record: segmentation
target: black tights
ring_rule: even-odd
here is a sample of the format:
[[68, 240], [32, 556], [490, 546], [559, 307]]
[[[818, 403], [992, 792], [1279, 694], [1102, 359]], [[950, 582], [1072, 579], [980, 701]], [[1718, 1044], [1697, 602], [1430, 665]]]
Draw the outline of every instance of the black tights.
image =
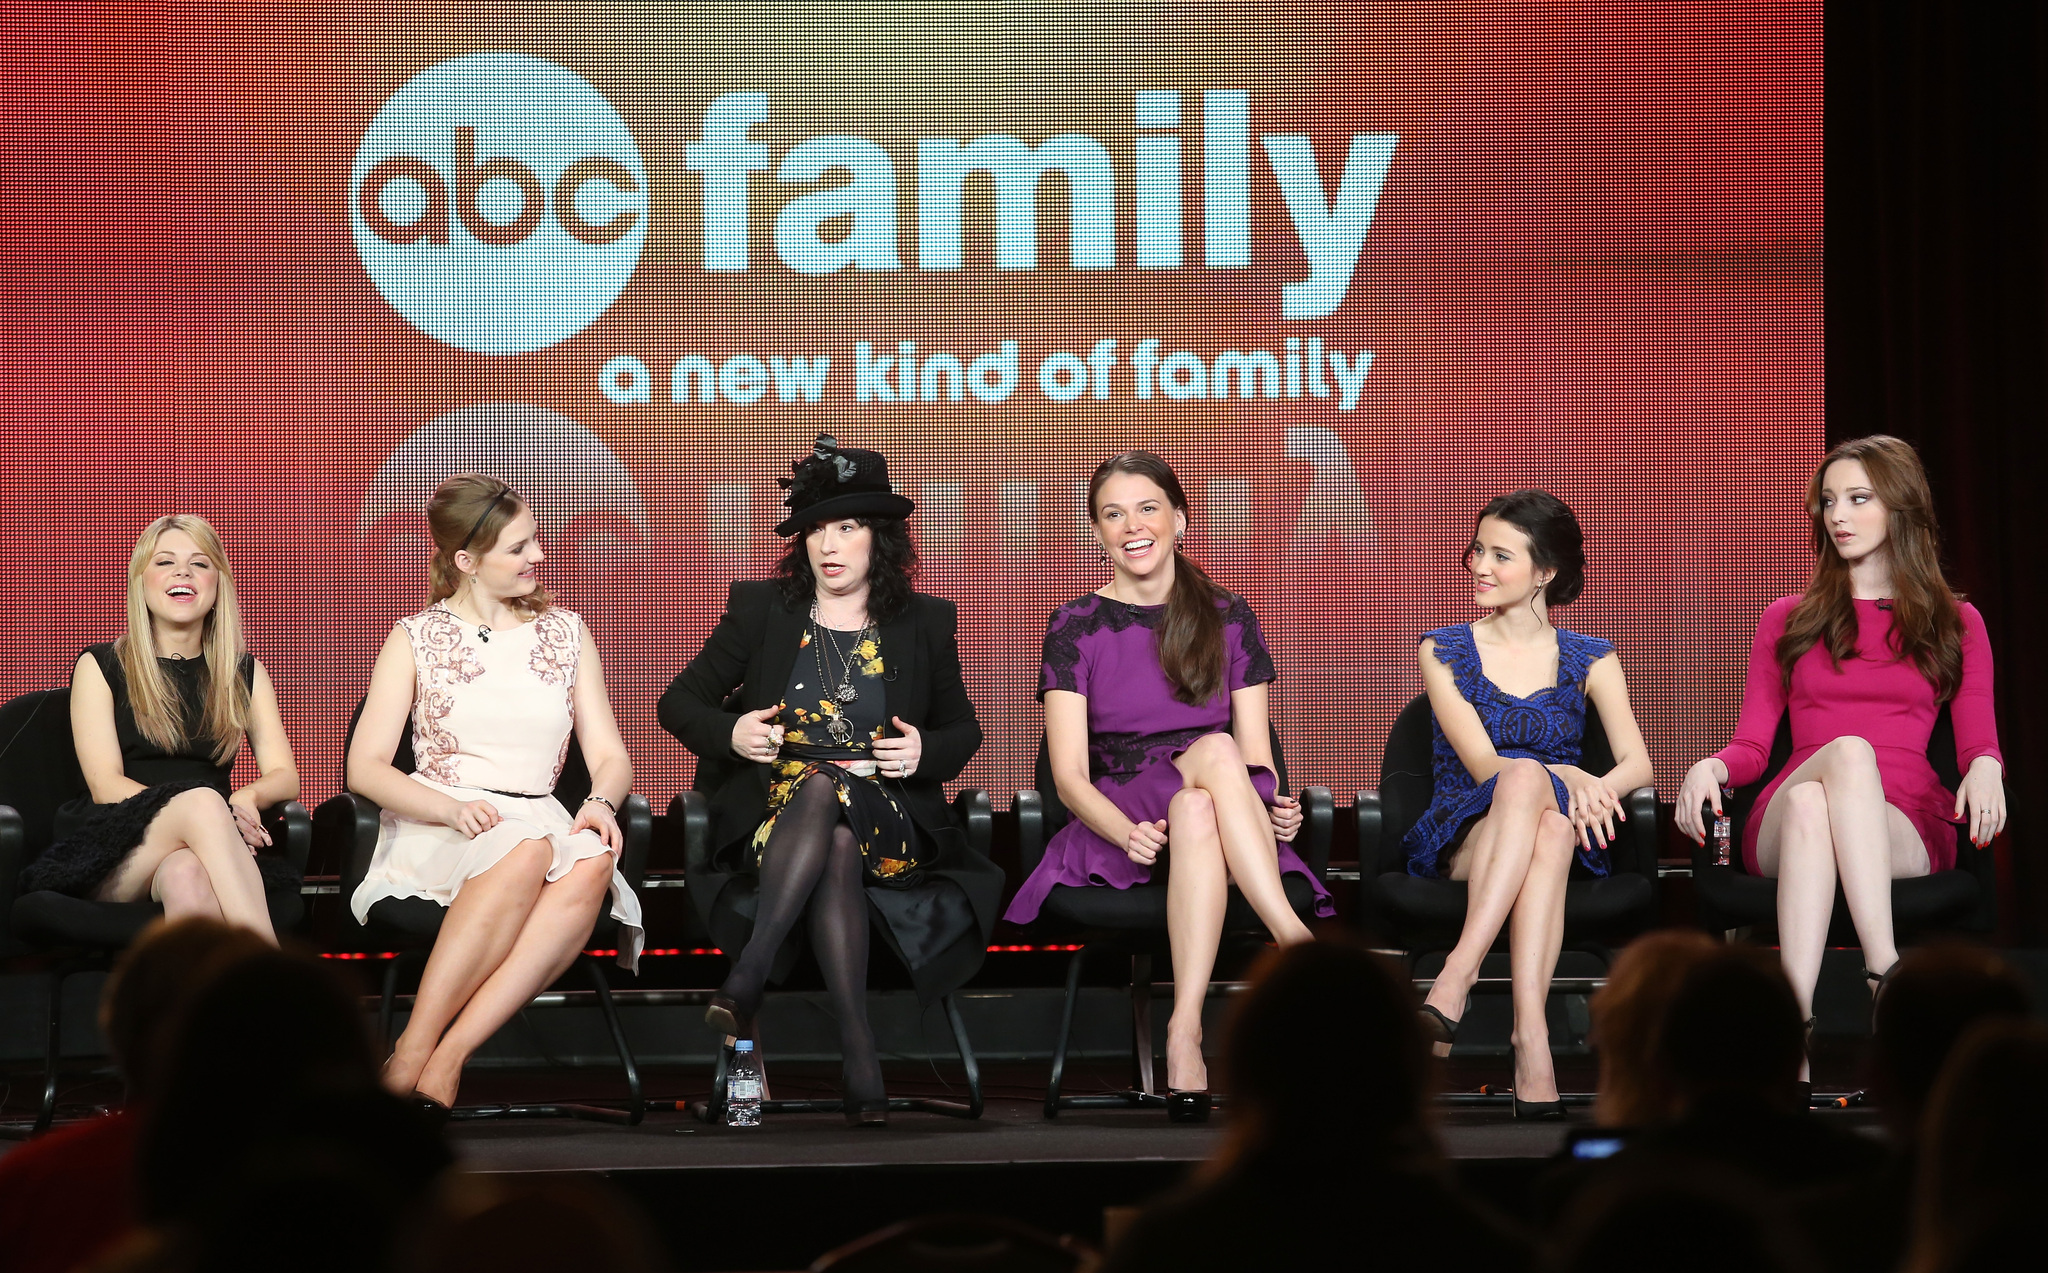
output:
[[825, 777], [810, 776], [780, 811], [762, 855], [759, 876], [759, 907], [753, 932], [721, 990], [734, 1001], [742, 1019], [750, 1021], [758, 1009], [774, 959], [798, 918], [808, 910], [808, 933], [840, 1026], [846, 1100], [875, 1100], [884, 1094], [875, 1042], [866, 1011], [869, 935], [861, 853], [850, 829], [843, 823], [835, 786]]

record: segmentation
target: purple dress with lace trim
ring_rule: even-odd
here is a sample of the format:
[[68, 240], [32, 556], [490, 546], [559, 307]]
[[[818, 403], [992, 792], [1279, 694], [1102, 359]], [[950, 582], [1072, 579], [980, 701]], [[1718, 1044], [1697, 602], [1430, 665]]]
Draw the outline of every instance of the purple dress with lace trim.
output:
[[[1188, 705], [1176, 699], [1159, 661], [1154, 633], [1164, 616], [1165, 606], [1135, 606], [1093, 593], [1057, 609], [1049, 619], [1038, 699], [1056, 688], [1087, 697], [1091, 783], [1132, 820], [1161, 820], [1184, 781], [1173, 761], [1202, 736], [1230, 731], [1230, 691], [1277, 679], [1254, 612], [1242, 598], [1227, 594], [1217, 602], [1224, 611], [1225, 688], [1206, 704]], [[1009, 922], [1030, 923], [1054, 886], [1108, 886], [1121, 889], [1150, 881], [1153, 873], [1075, 818], [1052, 837], [1037, 868], [1021, 887], [1004, 916]], [[1315, 890], [1319, 917], [1335, 914], [1327, 891], [1286, 842], [1277, 845], [1280, 870], [1309, 878]], [[1248, 766], [1256, 792], [1269, 805], [1276, 795], [1277, 776], [1265, 766]]]

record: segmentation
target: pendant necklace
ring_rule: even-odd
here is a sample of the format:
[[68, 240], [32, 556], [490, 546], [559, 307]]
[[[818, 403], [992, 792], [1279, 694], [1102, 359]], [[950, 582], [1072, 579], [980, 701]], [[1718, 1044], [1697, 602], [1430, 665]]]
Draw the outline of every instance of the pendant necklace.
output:
[[[853, 684], [855, 666], [853, 656], [868, 637], [872, 624], [865, 625], [854, 635], [853, 652], [840, 651], [833, 630], [822, 624], [815, 601], [810, 614], [814, 628], [823, 639], [814, 644], [814, 656], [821, 676], [821, 688], [830, 687], [827, 691], [829, 700], [844, 707], [858, 700], [859, 695]], [[835, 743], [843, 747], [852, 745], [853, 725], [843, 711], [830, 717], [827, 723], [827, 731]], [[833, 653], [843, 669], [835, 687], [830, 663], [823, 648], [828, 642]]]

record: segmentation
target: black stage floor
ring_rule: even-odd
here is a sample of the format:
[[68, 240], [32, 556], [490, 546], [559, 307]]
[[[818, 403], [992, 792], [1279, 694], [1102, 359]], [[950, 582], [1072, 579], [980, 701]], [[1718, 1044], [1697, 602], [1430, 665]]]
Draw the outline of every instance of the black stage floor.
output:
[[[1223, 1143], [1229, 1129], [1227, 1110], [1204, 1126], [1170, 1125], [1161, 1110], [1069, 1110], [1053, 1121], [1042, 1118], [1043, 1064], [998, 1062], [984, 1066], [985, 1113], [975, 1122], [926, 1113], [892, 1113], [887, 1129], [852, 1131], [836, 1114], [771, 1115], [756, 1129], [703, 1124], [676, 1108], [678, 1101], [705, 1094], [708, 1077], [700, 1070], [653, 1070], [645, 1090], [667, 1102], [636, 1128], [559, 1118], [458, 1120], [448, 1133], [462, 1163], [474, 1172], [595, 1179], [631, 1199], [650, 1216], [676, 1270], [797, 1270], [834, 1247], [898, 1220], [945, 1211], [997, 1213], [1096, 1244], [1103, 1239], [1106, 1208], [1135, 1206], [1173, 1187]], [[1512, 1215], [1522, 1212], [1531, 1181], [1590, 1111], [1579, 1106], [1566, 1123], [1517, 1124], [1506, 1107], [1445, 1103], [1438, 1116], [1441, 1141], [1464, 1185]], [[466, 1078], [463, 1103], [616, 1100], [624, 1094], [615, 1076], [597, 1069], [541, 1071], [475, 1069]], [[836, 1066], [787, 1062], [769, 1071], [774, 1096], [834, 1095]], [[1459, 1056], [1442, 1070], [1445, 1089], [1467, 1095], [1512, 1073], [1507, 1056]], [[887, 1070], [891, 1095], [959, 1097], [957, 1076], [922, 1065], [895, 1063]], [[1819, 1049], [1819, 1088], [1851, 1089], [1861, 1048]], [[1083, 1063], [1069, 1069], [1068, 1091], [1112, 1090], [1124, 1081], [1123, 1066]], [[81, 1074], [64, 1089], [71, 1107], [119, 1097], [112, 1080]], [[1559, 1057], [1559, 1079], [1566, 1092], [1590, 1092], [1595, 1076], [1590, 1057]], [[1855, 1108], [1818, 1115], [1875, 1135], [1875, 1111]], [[8, 1104], [20, 1104], [19, 1082]]]

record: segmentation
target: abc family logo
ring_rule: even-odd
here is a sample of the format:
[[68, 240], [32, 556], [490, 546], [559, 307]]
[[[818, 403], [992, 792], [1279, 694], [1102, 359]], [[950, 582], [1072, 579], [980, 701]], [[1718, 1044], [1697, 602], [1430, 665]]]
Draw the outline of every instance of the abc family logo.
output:
[[648, 181], [639, 148], [620, 114], [587, 80], [552, 62], [513, 52], [486, 52], [438, 63], [406, 82], [378, 112], [360, 142], [349, 181], [353, 237], [368, 274], [386, 302], [420, 331], [449, 345], [480, 354], [517, 354], [550, 346], [583, 331], [617, 300], [636, 268], [648, 232]]

